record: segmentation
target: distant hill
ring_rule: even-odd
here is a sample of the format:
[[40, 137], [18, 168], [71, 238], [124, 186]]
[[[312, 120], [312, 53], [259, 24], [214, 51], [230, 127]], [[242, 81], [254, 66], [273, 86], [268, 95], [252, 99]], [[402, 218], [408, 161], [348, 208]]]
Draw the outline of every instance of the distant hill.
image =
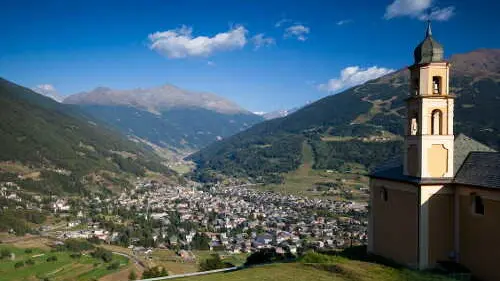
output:
[[64, 103], [77, 105], [93, 116], [118, 128], [125, 133], [148, 141], [162, 147], [182, 151], [190, 151], [197, 150], [211, 143], [225, 138], [248, 128], [254, 124], [261, 122], [263, 118], [245, 110], [232, 102], [211, 93], [201, 93], [184, 90], [171, 85], [166, 85], [159, 87], [146, 89], [116, 90], [101, 87], [89, 92], [85, 92], [66, 97]]
[[[271, 120], [258, 124], [246, 131], [205, 148], [191, 157], [198, 165], [196, 175], [203, 180], [208, 180], [218, 173], [239, 177], [251, 177], [263, 180], [279, 180], [279, 173], [296, 169], [301, 162], [301, 145], [306, 140], [312, 147], [315, 155], [314, 168], [348, 171], [355, 166], [368, 170], [389, 158], [401, 154], [401, 149], [405, 108], [404, 100], [408, 95], [409, 71], [404, 69], [352, 88], [338, 94], [329, 96], [307, 106], [286, 117]], [[470, 53], [455, 55], [450, 58], [451, 66], [451, 90], [457, 97], [455, 107], [455, 132], [465, 134], [494, 148], [500, 148], [500, 120], [498, 113], [500, 106], [500, 49], [481, 49]]]
[[37, 192], [65, 193], [96, 191], [109, 191], [127, 186], [125, 178], [143, 175], [147, 170], [162, 173], [168, 177], [176, 175], [162, 164], [160, 158], [144, 146], [130, 141], [120, 133], [100, 124], [94, 119], [74, 106], [61, 104], [25, 88], [0, 78], [0, 182], [12, 181], [24, 188]]

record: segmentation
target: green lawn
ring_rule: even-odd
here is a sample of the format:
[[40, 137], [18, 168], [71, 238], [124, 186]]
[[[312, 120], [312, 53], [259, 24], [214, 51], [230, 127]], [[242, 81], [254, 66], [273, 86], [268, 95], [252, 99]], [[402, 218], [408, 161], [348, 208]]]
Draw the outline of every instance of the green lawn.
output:
[[[39, 280], [47, 277], [54, 281], [63, 280], [90, 280], [97, 279], [103, 276], [117, 271], [128, 264], [128, 259], [121, 256], [114, 255], [111, 263], [106, 263], [99, 259], [92, 258], [90, 255], [83, 255], [79, 258], [74, 258], [70, 257], [71, 252], [51, 252], [33, 248], [31, 253], [26, 253], [25, 249], [21, 249], [5, 245], [0, 245], [0, 250], [7, 249], [16, 255], [14, 259], [6, 258], [0, 260], [0, 281], [27, 280]], [[19, 268], [15, 269], [15, 264], [21, 261], [25, 262], [30, 259], [36, 262], [32, 265], [26, 264]], [[120, 262], [120, 268], [116, 270], [110, 270], [106, 268], [113, 262]], [[56, 256], [57, 261], [47, 261], [47, 257]]]

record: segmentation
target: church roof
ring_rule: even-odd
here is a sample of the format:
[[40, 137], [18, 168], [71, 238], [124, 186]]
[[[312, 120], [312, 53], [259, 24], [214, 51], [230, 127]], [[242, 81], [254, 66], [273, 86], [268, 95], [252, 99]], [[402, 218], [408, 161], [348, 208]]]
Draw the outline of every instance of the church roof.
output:
[[454, 183], [490, 188], [500, 188], [500, 153], [496, 152], [471, 152], [462, 164], [455, 177]]
[[464, 162], [468, 155], [472, 152], [495, 152], [495, 150], [463, 134], [459, 134], [459, 135], [455, 137], [454, 146], [454, 174], [456, 174]]
[[433, 62], [438, 62], [443, 61], [444, 53], [443, 46], [432, 37], [432, 33], [430, 21], [429, 21], [426, 33], [426, 36], [422, 42], [415, 48], [414, 52], [414, 56], [415, 64], [421, 64]]
[[[421, 178], [404, 175], [403, 170], [403, 166], [401, 162], [401, 157], [390, 159], [383, 164], [376, 168], [370, 176], [375, 178], [379, 178], [421, 184], [461, 183], [471, 185], [481, 186], [485, 183], [479, 179], [483, 176], [487, 176], [492, 180], [500, 169], [500, 153], [481, 143], [463, 134], [460, 134], [455, 137], [454, 146], [454, 178]], [[483, 162], [487, 165], [498, 167], [495, 169], [485, 169], [485, 172], [478, 171], [482, 166], [477, 162]], [[500, 176], [496, 176], [498, 181], [496, 187], [500, 187]], [[483, 186], [490, 187], [492, 186]]]

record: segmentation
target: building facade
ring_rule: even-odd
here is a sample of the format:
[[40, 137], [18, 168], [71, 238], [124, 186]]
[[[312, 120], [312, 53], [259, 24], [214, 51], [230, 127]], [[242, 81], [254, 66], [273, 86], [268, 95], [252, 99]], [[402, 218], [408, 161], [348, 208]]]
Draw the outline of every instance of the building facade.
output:
[[401, 163], [378, 168], [370, 177], [370, 206], [368, 251], [413, 268], [424, 269], [440, 266], [444, 262], [458, 263], [469, 269], [475, 276], [485, 280], [500, 280], [500, 270], [496, 268], [500, 263], [500, 242], [495, 238], [500, 236], [500, 153], [461, 134], [454, 136], [454, 97], [449, 91], [450, 65], [444, 58], [443, 47], [433, 38], [430, 23], [429, 23], [424, 40], [414, 50], [414, 64], [409, 67], [410, 78], [409, 96], [406, 101], [407, 115], [404, 123], [405, 131], [404, 153]]

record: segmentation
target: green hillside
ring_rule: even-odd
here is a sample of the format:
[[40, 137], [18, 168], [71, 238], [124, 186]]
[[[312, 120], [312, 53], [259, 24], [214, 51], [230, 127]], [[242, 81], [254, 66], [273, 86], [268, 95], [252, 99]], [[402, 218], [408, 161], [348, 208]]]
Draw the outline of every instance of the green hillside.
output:
[[339, 257], [335, 257], [328, 261], [316, 262], [310, 262], [280, 263], [254, 267], [232, 272], [176, 279], [186, 281], [221, 281], [232, 280], [244, 281], [248, 280], [273, 281], [307, 281], [311, 280], [352, 281], [373, 281], [377, 280], [394, 281], [406, 280], [411, 281], [449, 281], [453, 280], [440, 275], [413, 271], [406, 269], [398, 269], [373, 263], [351, 260]]
[[14, 181], [22, 187], [33, 191], [58, 193], [69, 192], [84, 192], [92, 186], [99, 188], [121, 187], [128, 183], [122, 179], [124, 175], [137, 176], [143, 175], [148, 171], [159, 172], [171, 177], [174, 173], [161, 164], [161, 160], [151, 151], [127, 139], [122, 135], [98, 123], [74, 106], [61, 104], [1, 78], [0, 81], [0, 169], [0, 181]]
[[[362, 164], [367, 171], [388, 159], [400, 154], [402, 140], [405, 99], [408, 95], [408, 71], [405, 69], [355, 87], [338, 94], [329, 96], [307, 106], [286, 117], [272, 120], [258, 124], [246, 131], [210, 146], [191, 156], [198, 166], [195, 176], [202, 181], [217, 178], [218, 173], [241, 178], [251, 177], [262, 181], [281, 181], [281, 173], [297, 169], [302, 161], [301, 147], [305, 140], [312, 146], [315, 158], [314, 168], [348, 171], [353, 164]], [[500, 121], [497, 110], [500, 106], [500, 50], [488, 50], [484, 49], [461, 55], [456, 55], [451, 58], [451, 92], [457, 96], [455, 107], [455, 131], [463, 133], [494, 148], [500, 148]]]

